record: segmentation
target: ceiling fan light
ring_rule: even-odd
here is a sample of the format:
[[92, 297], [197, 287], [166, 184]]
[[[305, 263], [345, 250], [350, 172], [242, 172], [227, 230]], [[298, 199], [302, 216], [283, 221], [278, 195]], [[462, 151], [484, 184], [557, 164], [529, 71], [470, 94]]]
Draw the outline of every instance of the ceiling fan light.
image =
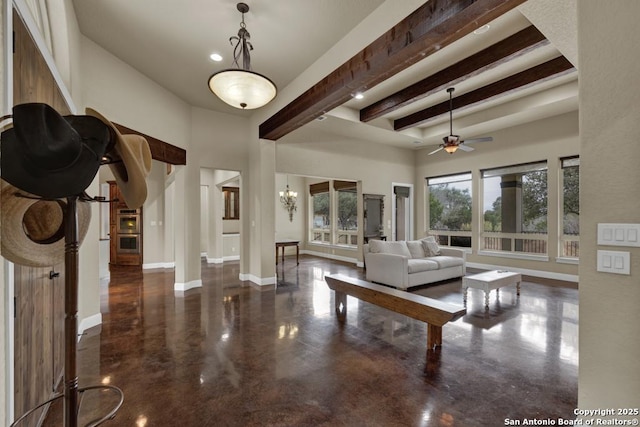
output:
[[456, 145], [448, 145], [444, 147], [444, 149], [447, 153], [452, 154], [456, 152], [458, 148], [458, 146]]

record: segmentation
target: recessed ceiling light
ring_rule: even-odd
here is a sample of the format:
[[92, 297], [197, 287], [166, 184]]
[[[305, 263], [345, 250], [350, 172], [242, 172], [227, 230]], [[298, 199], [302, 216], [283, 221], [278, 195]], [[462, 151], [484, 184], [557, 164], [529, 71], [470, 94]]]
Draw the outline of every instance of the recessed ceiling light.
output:
[[488, 24], [486, 24], [482, 26], [473, 31], [474, 34], [478, 35], [486, 33], [490, 29], [490, 25]]
[[216, 62], [220, 62], [223, 59], [221, 55], [217, 53], [214, 53], [210, 55], [210, 59]]
[[358, 92], [354, 94], [354, 98], [357, 99], [363, 99], [364, 97], [364, 95], [360, 92]]

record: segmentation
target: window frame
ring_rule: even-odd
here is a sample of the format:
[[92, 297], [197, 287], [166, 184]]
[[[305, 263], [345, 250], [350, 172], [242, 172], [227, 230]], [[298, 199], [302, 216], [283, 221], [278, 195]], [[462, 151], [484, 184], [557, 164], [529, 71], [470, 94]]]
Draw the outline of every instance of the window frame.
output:
[[222, 189], [224, 203], [223, 220], [240, 220], [239, 203], [239, 187], [233, 187], [223, 186]]
[[[357, 181], [328, 180], [309, 185], [309, 223], [308, 244], [323, 245], [354, 250], [358, 248], [358, 237], [360, 226], [358, 223], [358, 214], [360, 203], [361, 203], [357, 196]], [[356, 196], [356, 229], [341, 230], [338, 223], [339, 195], [341, 191], [353, 192]], [[328, 215], [329, 223], [327, 228], [321, 228], [315, 227], [315, 214], [314, 197], [321, 194], [328, 194], [329, 211]], [[339, 243], [340, 239], [346, 236], [347, 243]], [[319, 240], [314, 237], [320, 233], [321, 238]]]
[[[578, 190], [580, 179], [580, 159], [579, 155], [560, 158], [558, 202], [559, 209], [558, 216], [558, 253], [557, 262], [578, 264], [579, 258], [579, 249], [580, 235], [579, 222], [580, 213], [578, 212], [578, 234], [565, 234], [564, 219], [565, 221], [565, 169], [572, 167], [577, 167], [578, 175]], [[564, 252], [568, 244], [576, 254], [575, 256], [568, 255]], [[580, 209], [578, 198], [578, 210]]]
[[[548, 174], [549, 170], [548, 160], [543, 160], [489, 168], [480, 170], [480, 187], [482, 191], [480, 209], [481, 226], [478, 233], [479, 239], [479, 245], [478, 254], [504, 257], [545, 261], [549, 261], [549, 194], [548, 187], [549, 179]], [[511, 233], [501, 230], [497, 232], [489, 232], [484, 230], [484, 220], [485, 216], [484, 203], [486, 192], [485, 179], [499, 177], [516, 174], [520, 175], [521, 181], [525, 174], [545, 170], [547, 183], [545, 218], [547, 224], [545, 232], [525, 232]], [[502, 245], [508, 241], [508, 249], [502, 249]], [[524, 226], [524, 221], [521, 217], [521, 226]], [[519, 214], [524, 217], [524, 210]], [[543, 247], [542, 251], [534, 249]], [[534, 250], [526, 250], [525, 246]]]
[[[427, 234], [435, 237], [438, 242], [441, 246], [447, 246], [466, 250], [470, 250], [473, 246], [473, 173], [469, 171], [455, 173], [430, 177], [425, 177], [425, 190], [426, 188], [425, 202], [427, 206], [425, 210], [427, 212], [426, 221]], [[454, 184], [458, 182], [469, 182], [470, 207], [471, 217], [469, 222], [470, 230], [458, 230], [436, 229], [431, 229], [431, 193], [430, 186], [434, 185], [449, 184]], [[456, 239], [468, 240], [470, 245], [466, 246], [452, 245]]]

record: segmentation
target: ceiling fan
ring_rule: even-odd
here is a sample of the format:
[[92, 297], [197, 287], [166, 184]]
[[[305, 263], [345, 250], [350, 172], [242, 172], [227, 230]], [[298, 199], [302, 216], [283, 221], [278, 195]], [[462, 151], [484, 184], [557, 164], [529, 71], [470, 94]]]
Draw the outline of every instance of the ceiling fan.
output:
[[488, 142], [493, 140], [492, 136], [466, 140], [461, 140], [459, 135], [453, 135], [453, 120], [452, 116], [453, 110], [453, 106], [452, 95], [455, 89], [452, 87], [446, 89], [450, 96], [449, 103], [450, 127], [450, 135], [443, 137], [443, 142], [438, 148], [427, 155], [431, 155], [443, 150], [450, 154], [454, 154], [458, 149], [469, 152], [475, 149], [463, 144], [468, 144], [482, 142]]

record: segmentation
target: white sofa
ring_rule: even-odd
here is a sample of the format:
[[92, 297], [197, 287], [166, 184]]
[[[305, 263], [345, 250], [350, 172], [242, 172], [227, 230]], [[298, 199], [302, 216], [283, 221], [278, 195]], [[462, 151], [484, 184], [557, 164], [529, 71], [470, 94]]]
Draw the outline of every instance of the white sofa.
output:
[[433, 237], [428, 237], [420, 240], [408, 241], [392, 241], [370, 240], [368, 244], [364, 244], [364, 257], [366, 272], [366, 280], [395, 287], [403, 290], [416, 286], [464, 276], [465, 272], [465, 251], [461, 249], [439, 247]]

